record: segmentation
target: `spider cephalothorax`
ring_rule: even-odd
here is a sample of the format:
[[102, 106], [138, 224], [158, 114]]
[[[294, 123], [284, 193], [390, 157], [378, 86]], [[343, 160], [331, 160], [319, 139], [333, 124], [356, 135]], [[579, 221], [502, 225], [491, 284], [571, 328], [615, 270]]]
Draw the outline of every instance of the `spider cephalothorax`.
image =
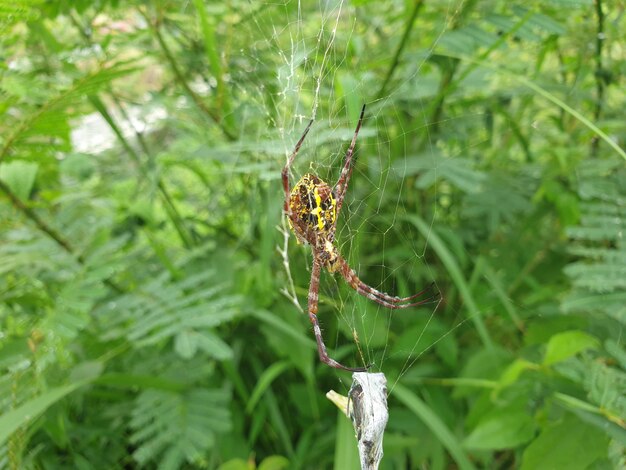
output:
[[[312, 247], [313, 261], [308, 299], [308, 310], [315, 334], [320, 359], [332, 367], [353, 371], [365, 371], [367, 368], [348, 368], [328, 356], [317, 318], [319, 286], [321, 269], [325, 267], [330, 273], [338, 272], [352, 288], [362, 295], [388, 308], [399, 309], [415, 306], [434, 301], [439, 296], [429, 287], [414, 295], [402, 298], [389, 295], [379, 291], [361, 281], [355, 271], [351, 269], [334, 244], [337, 220], [339, 216], [352, 170], [352, 159], [357, 137], [364, 117], [365, 107], [364, 105], [351, 143], [346, 153], [345, 162], [340, 176], [334, 189], [314, 174], [305, 174], [290, 191], [289, 184], [289, 170], [313, 122], [309, 123], [282, 171], [282, 179], [285, 196], [284, 210], [288, 217], [289, 224], [299, 242], [308, 244]], [[432, 295], [420, 301], [411, 303], [410, 301], [428, 293]]]

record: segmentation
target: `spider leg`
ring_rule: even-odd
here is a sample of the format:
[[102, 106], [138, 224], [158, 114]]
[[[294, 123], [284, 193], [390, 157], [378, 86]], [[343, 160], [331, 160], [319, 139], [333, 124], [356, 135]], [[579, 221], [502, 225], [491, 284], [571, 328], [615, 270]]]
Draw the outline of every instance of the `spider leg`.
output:
[[318, 259], [314, 257], [311, 276], [308, 298], [308, 306], [309, 318], [312, 324], [318, 348], [319, 357], [322, 362], [334, 368], [355, 372], [364, 372], [368, 369], [363, 367], [355, 368], [346, 367], [328, 356], [325, 344], [323, 340], [321, 331], [317, 317], [318, 303], [318, 298], [321, 270], [321, 264]]
[[336, 204], [336, 216], [338, 217], [341, 209], [353, 168], [352, 159], [358, 134], [360, 130], [364, 116], [366, 105], [364, 104], [362, 108], [355, 132], [351, 143], [346, 153], [344, 165], [340, 176], [335, 186]]
[[284, 211], [289, 215], [289, 202], [290, 196], [289, 175], [289, 171], [292, 164], [303, 143], [303, 142], [309, 131], [313, 123], [312, 119], [308, 124], [299, 140], [296, 145], [286, 164], [283, 168], [281, 173], [284, 192], [285, 196]]
[[[430, 284], [428, 287], [417, 293], [407, 297], [400, 297], [394, 296], [381, 292], [374, 288], [364, 283], [358, 276], [355, 271], [351, 269], [343, 257], [339, 256], [338, 260], [340, 273], [346, 282], [359, 294], [387, 308], [394, 309], [401, 309], [418, 306], [436, 301], [439, 297], [439, 292], [434, 290], [434, 283]], [[410, 302], [413, 300], [428, 294], [428, 297], [416, 302]]]

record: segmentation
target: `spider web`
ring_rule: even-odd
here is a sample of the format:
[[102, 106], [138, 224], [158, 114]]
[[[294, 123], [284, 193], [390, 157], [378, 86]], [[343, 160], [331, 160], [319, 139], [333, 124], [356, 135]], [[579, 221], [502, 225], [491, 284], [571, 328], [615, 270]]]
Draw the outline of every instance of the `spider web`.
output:
[[[397, 125], [406, 109], [401, 97], [409, 96], [412, 107], [420, 91], [420, 81], [429, 79], [424, 70], [439, 40], [449, 28], [464, 1], [449, 1], [440, 5], [441, 21], [431, 26], [430, 36], [436, 38], [424, 45], [419, 56], [397, 57], [398, 61], [416, 61], [412, 70], [404, 64], [393, 71], [405, 74], [391, 80], [383, 87], [369, 63], [367, 43], [386, 36], [390, 42], [389, 51], [376, 59], [376, 73], [390, 68], [395, 59], [403, 31], [381, 31], [378, 35], [359, 8], [376, 9], [388, 17], [400, 17], [398, 25], [408, 23], [411, 13], [404, 3], [382, 5], [360, 5], [341, 0], [316, 3], [261, 3], [251, 18], [252, 37], [265, 37], [260, 43], [252, 44], [248, 54], [265, 61], [268, 48], [275, 61], [275, 89], [271, 95], [261, 92], [255, 100], [277, 134], [282, 153], [279, 165], [283, 166], [309, 119], [316, 120], [296, 159], [291, 174], [292, 185], [304, 172], [312, 171], [332, 185], [337, 181], [362, 103], [369, 105], [357, 144], [356, 163], [338, 225], [337, 242], [340, 252], [364, 281], [380, 291], [403, 296], [418, 292], [435, 279], [427, 259], [432, 255], [428, 237], [407, 221], [415, 211], [414, 204], [407, 206], [407, 194], [419, 202], [419, 188], [405, 186], [411, 139], [426, 138], [425, 149], [432, 155], [430, 172], [437, 180], [439, 167], [436, 144], [431, 142], [425, 105], [420, 103], [417, 114], [423, 116], [410, 128]], [[320, 308], [318, 316], [332, 358], [338, 349], [351, 341], [357, 344], [363, 365], [374, 364], [373, 370], [384, 370], [387, 359], [401, 358], [404, 363], [397, 380], [411, 369], [419, 358], [441, 339], [468, 320], [459, 318], [456, 325], [436, 337], [425, 335], [438, 306], [435, 302], [418, 309], [390, 310], [359, 296], [345, 284], [340, 276], [323, 272], [320, 287]], [[294, 271], [304, 258], [310, 272], [311, 256], [309, 247], [294, 251], [295, 240], [283, 216], [278, 250], [283, 261], [284, 281], [283, 293], [298, 310], [305, 314], [308, 277], [304, 283], [295, 281]], [[399, 318], [408, 332], [399, 348], [390, 339], [399, 334], [394, 326]], [[331, 322], [339, 322], [336, 335], [330, 335], [324, 326]], [[437, 219], [436, 210], [424, 221], [431, 230]], [[414, 29], [407, 41], [419, 42], [419, 32]], [[294, 252], [298, 259], [294, 266]]]

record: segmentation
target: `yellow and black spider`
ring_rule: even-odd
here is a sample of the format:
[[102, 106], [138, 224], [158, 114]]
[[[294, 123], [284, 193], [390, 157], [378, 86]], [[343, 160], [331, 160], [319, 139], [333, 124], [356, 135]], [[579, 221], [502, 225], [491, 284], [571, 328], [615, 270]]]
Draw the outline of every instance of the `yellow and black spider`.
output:
[[[291, 190], [289, 184], [289, 170], [301, 146], [313, 123], [311, 119], [282, 171], [282, 181], [285, 195], [284, 210], [288, 218], [289, 224], [299, 242], [309, 244], [312, 250], [313, 262], [308, 297], [308, 310], [317, 343], [320, 360], [332, 367], [349, 371], [362, 372], [368, 369], [363, 367], [355, 368], [346, 367], [328, 356], [317, 318], [319, 288], [321, 269], [325, 268], [331, 273], [339, 272], [345, 280], [357, 293], [390, 309], [402, 309], [420, 305], [437, 300], [439, 293], [433, 291], [433, 285], [411, 296], [402, 298], [389, 295], [379, 291], [360, 280], [355, 271], [351, 269], [334, 244], [337, 219], [340, 213], [353, 167], [352, 160], [357, 138], [364, 116], [365, 108], [364, 104], [351, 144], [346, 153], [343, 169], [334, 189], [314, 174], [306, 173]], [[417, 302], [409, 303], [410, 301], [430, 293], [427, 298]]]

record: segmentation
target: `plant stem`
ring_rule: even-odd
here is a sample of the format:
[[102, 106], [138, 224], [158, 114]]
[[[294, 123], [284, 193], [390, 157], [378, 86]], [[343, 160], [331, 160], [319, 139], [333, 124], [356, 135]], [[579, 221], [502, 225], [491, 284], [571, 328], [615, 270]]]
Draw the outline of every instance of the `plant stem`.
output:
[[232, 131], [227, 128], [218, 114], [207, 106], [199, 95], [192, 90], [178, 66], [174, 57], [168, 47], [159, 29], [159, 25], [151, 22], [146, 13], [145, 14], [140, 7], [138, 10], [150, 26], [165, 57], [170, 65], [178, 83], [182, 86], [185, 91], [194, 102], [209, 118], [215, 122], [229, 141], [234, 141], [236, 138]]
[[[64, 250], [71, 255], [82, 265], [86, 265], [86, 260], [81, 254], [77, 253], [73, 246], [62, 235], [40, 218], [34, 210], [29, 207], [11, 191], [11, 189], [0, 179], [0, 191], [6, 195], [14, 207], [21, 212], [37, 226], [37, 228], [46, 234], [53, 240]], [[118, 293], [123, 293], [124, 289], [119, 286], [109, 279], [104, 279], [103, 282], [112, 289]]]
[[81, 264], [84, 263], [84, 259], [80, 254], [76, 254], [74, 249], [68, 241], [63, 238], [60, 234], [41, 219], [34, 210], [29, 207], [15, 195], [7, 185], [0, 179], [0, 189], [9, 199], [15, 208], [22, 212], [27, 218], [34, 222], [37, 227], [51, 238], [67, 252], [75, 256]]
[[[467, 76], [478, 66], [478, 62], [486, 60], [488, 56], [506, 42], [507, 39], [512, 36], [529, 20], [533, 13], [530, 9], [512, 28], [503, 34], [479, 56], [478, 61], [466, 67], [455, 80], [454, 76], [458, 70], [459, 61], [454, 61], [447, 71], [443, 74], [437, 96], [433, 101], [433, 105], [434, 109], [429, 122], [432, 123], [430, 130], [431, 137], [438, 131], [439, 123], [443, 109], [445, 98], [453, 93], [460, 85]], [[468, 2], [459, 16], [463, 16], [475, 2]], [[459, 21], [455, 20], [454, 28], [458, 27]]]
[[[602, 55], [604, 39], [604, 14], [602, 8], [602, 0], [594, 0], [597, 19], [596, 46], [596, 52], [595, 56], [596, 62], [595, 76], [596, 82], [596, 100], [594, 112], [594, 120], [597, 124], [602, 112], [605, 87], [605, 73], [603, 67]], [[594, 136], [591, 143], [591, 156], [593, 157], [597, 156], [600, 140], [598, 136]]]
[[222, 110], [222, 114], [227, 125], [231, 128], [235, 128], [231, 102], [227, 87], [224, 78], [224, 73], [218, 52], [217, 40], [213, 24], [208, 18], [203, 0], [193, 0], [194, 5], [199, 15], [199, 21], [201, 30], [203, 35], [205, 51], [210, 67], [212, 73], [216, 80], [217, 84], [216, 88], [217, 94], [217, 107]]
[[529, 162], [533, 162], [533, 157], [530, 148], [530, 144], [528, 140], [524, 135], [518, 123], [508, 111], [506, 106], [498, 103], [496, 108], [499, 113], [507, 120], [507, 124], [510, 128], [512, 133], [518, 140], [519, 144], [522, 149], [528, 163]]
[[63, 102], [65, 98], [75, 92], [75, 90], [92, 77], [90, 74], [73, 83], [71, 87], [45, 103], [34, 112], [19, 123], [15, 129], [6, 139], [0, 151], [0, 162], [5, 158], [14, 142], [41, 116], [59, 103]]
[[406, 24], [404, 32], [400, 42], [396, 50], [390, 66], [379, 90], [376, 96], [378, 100], [384, 95], [386, 88], [390, 81], [394, 72], [398, 65], [400, 56], [406, 45], [418, 14], [419, 10], [423, 4], [423, 0], [415, 0], [409, 19]]
[[[166, 211], [185, 247], [190, 249], [193, 245], [191, 238], [184, 227], [183, 220], [179, 212], [160, 177], [157, 177], [157, 185], [164, 202], [164, 206]], [[143, 175], [147, 177], [147, 173], [143, 167], [140, 157], [134, 149], [128, 142], [120, 130], [102, 102], [98, 97], [94, 96], [89, 98], [96, 109], [101, 115], [116, 135], [124, 148], [134, 160], [138, 168]], [[125, 109], [120, 103], [118, 98], [111, 88], [109, 88], [109, 93], [119, 112], [129, 124], [133, 130], [141, 148], [150, 161], [153, 160], [150, 153], [142, 133], [137, 130], [133, 124]], [[78, 18], [70, 11], [70, 18], [87, 44], [92, 45], [93, 43], [88, 29], [83, 27]]]
[[[147, 171], [141, 163], [140, 157], [136, 151], [127, 140], [104, 105], [100, 98], [94, 95], [89, 98], [95, 108], [105, 120], [124, 148], [134, 161], [137, 167], [144, 177], [148, 177]], [[162, 180], [158, 177], [157, 182], [157, 186], [162, 196], [164, 203], [164, 207], [178, 234], [184, 246], [188, 249], [192, 247], [193, 243], [184, 225], [184, 222], [172, 200]], [[139, 139], [141, 145], [141, 139]]]

